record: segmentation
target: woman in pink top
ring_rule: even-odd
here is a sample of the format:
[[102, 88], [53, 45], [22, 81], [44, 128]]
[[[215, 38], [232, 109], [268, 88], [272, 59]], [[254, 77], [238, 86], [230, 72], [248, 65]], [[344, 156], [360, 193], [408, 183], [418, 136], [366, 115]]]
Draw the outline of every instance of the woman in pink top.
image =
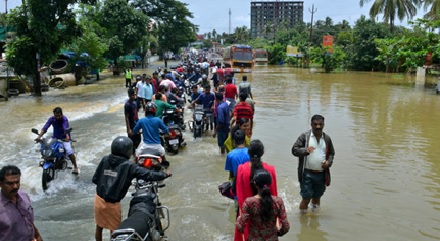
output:
[[[263, 143], [259, 140], [252, 140], [248, 148], [248, 152], [250, 157], [250, 161], [240, 165], [238, 168], [236, 179], [236, 192], [237, 200], [239, 208], [239, 216], [240, 214], [245, 200], [249, 197], [255, 196], [258, 193], [255, 187], [251, 185], [253, 176], [257, 170], [262, 169], [267, 170], [270, 174], [272, 178], [271, 184], [269, 185], [269, 189], [272, 196], [278, 196], [277, 193], [276, 172], [274, 167], [266, 163], [261, 161], [261, 157], [263, 156], [264, 152], [264, 147]], [[243, 233], [239, 232], [237, 227], [235, 231], [234, 241], [246, 241], [249, 235], [249, 221], [244, 226]]]

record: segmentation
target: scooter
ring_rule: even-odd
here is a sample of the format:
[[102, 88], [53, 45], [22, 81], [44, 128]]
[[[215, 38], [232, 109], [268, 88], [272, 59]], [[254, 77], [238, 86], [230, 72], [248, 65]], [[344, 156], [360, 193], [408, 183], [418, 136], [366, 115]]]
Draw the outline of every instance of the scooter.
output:
[[[64, 140], [53, 138], [46, 138], [44, 137], [39, 141], [40, 145], [40, 149], [41, 157], [43, 160], [39, 162], [39, 166], [43, 168], [42, 177], [42, 187], [44, 191], [47, 190], [50, 182], [57, 178], [58, 172], [63, 171], [69, 168], [67, 163], [71, 161], [65, 153], [63, 142]], [[32, 127], [32, 133], [39, 135], [39, 131]], [[65, 131], [65, 134], [69, 133], [73, 130], [70, 128]], [[75, 142], [74, 139], [70, 141]]]
[[[170, 222], [169, 217], [169, 209], [161, 204], [158, 193], [158, 189], [165, 187], [165, 184], [154, 181], [146, 181], [138, 178], [135, 185], [135, 191], [132, 195], [133, 197], [130, 203], [128, 218], [123, 221], [117, 230], [114, 231], [111, 236], [111, 241], [153, 241], [166, 240], [165, 231], [169, 226]], [[160, 161], [160, 157], [146, 154], [147, 155], [141, 155], [138, 162], [139, 165], [145, 168], [157, 170], [163, 170], [163, 167]]]

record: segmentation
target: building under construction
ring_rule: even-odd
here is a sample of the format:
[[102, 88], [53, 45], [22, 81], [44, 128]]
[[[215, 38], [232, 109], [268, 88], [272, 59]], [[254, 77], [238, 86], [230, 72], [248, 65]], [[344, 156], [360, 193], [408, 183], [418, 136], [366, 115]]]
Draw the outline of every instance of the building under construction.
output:
[[268, 38], [273, 37], [276, 33], [277, 29], [281, 23], [286, 24], [290, 27], [292, 27], [297, 23], [303, 21], [303, 1], [280, 1], [251, 1], [251, 37], [257, 37]]

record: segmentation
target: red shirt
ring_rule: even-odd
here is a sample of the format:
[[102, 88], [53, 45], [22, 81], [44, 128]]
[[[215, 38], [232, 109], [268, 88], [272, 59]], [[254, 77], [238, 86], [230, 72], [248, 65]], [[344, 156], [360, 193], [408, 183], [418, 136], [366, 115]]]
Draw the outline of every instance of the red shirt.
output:
[[234, 115], [236, 119], [237, 120], [241, 118], [252, 119], [254, 114], [251, 106], [246, 102], [239, 102], [234, 108]]
[[233, 84], [227, 84], [225, 87], [225, 97], [228, 98], [235, 99], [236, 95], [238, 94], [237, 87]]

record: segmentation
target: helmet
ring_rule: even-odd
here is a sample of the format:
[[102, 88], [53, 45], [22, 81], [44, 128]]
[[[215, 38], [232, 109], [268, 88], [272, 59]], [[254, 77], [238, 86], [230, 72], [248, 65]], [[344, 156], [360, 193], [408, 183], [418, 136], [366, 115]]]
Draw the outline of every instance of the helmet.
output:
[[207, 79], [208, 78], [206, 74], [203, 74], [202, 77], [202, 79]]
[[165, 89], [165, 90], [169, 90], [169, 86], [170, 87], [168, 83], [164, 83], [163, 85]]
[[114, 155], [124, 157], [128, 159], [129, 158], [130, 158], [133, 152], [133, 143], [131, 139], [125, 136], [117, 136], [113, 141], [111, 147], [111, 153]]
[[146, 114], [150, 113], [154, 115], [155, 115], [155, 114], [157, 107], [153, 102], [148, 102], [145, 107], [145, 110]]

